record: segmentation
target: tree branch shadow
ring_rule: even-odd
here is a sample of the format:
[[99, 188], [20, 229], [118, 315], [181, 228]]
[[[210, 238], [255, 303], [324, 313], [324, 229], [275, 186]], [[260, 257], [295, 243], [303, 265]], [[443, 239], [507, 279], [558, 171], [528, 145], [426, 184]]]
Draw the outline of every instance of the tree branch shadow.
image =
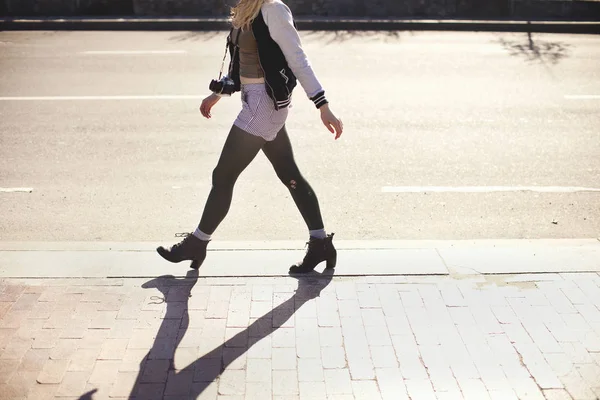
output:
[[528, 62], [537, 62], [546, 65], [556, 65], [563, 59], [569, 56], [571, 45], [563, 42], [541, 40], [534, 37], [532, 31], [527, 31], [526, 41], [508, 40], [501, 38], [498, 41], [511, 56], [522, 57]]
[[[294, 315], [297, 310], [309, 301], [318, 297], [324, 288], [328, 286], [334, 275], [333, 270], [326, 270], [322, 273], [315, 272], [301, 276], [292, 276], [297, 279], [298, 286], [293, 296], [256, 320], [245, 329], [190, 364], [180, 369], [176, 369], [174, 363], [174, 354], [189, 328], [188, 300], [192, 295], [192, 290], [198, 279], [198, 270], [190, 270], [183, 279], [178, 279], [171, 275], [162, 276], [143, 283], [142, 288], [155, 288], [161, 292], [162, 296], [155, 296], [160, 301], [166, 301], [167, 309], [152, 346], [141, 361], [137, 377], [128, 398], [142, 400], [149, 394], [139, 391], [144, 384], [163, 382], [166, 391], [168, 379], [179, 380], [183, 386], [189, 383], [189, 392], [180, 394], [187, 398], [197, 398], [237, 359], [242, 356], [263, 339], [272, 334]], [[79, 400], [93, 400], [92, 395], [99, 389], [95, 389], [79, 397]], [[162, 361], [169, 368], [163, 368], [157, 373], [155, 361]], [[181, 316], [181, 325], [173, 325]], [[185, 303], [183, 313], [181, 309], [181, 302]], [[145, 385], [148, 388], [154, 385]], [[158, 393], [152, 393], [155, 397]]]
[[223, 31], [192, 31], [190, 32], [184, 32], [176, 35], [169, 38], [170, 41], [182, 42], [187, 41], [191, 41], [196, 42], [201, 40], [207, 42], [217, 37], [221, 36], [225, 37]]
[[383, 31], [385, 30], [378, 31], [340, 30], [338, 31], [304, 31], [302, 35], [308, 38], [313, 38], [317, 40], [324, 41], [327, 45], [344, 43], [357, 38], [365, 38], [377, 40], [382, 40], [385, 42], [390, 42], [400, 40], [400, 31]]

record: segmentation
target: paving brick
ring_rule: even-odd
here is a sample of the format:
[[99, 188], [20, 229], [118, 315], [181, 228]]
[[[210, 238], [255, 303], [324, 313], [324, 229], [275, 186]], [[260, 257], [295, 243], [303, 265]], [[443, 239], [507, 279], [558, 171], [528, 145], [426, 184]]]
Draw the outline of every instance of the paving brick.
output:
[[36, 378], [39, 372], [23, 371], [17, 371], [10, 379], [7, 384], [7, 385], [11, 387], [15, 394], [15, 399], [20, 397], [25, 398], [33, 387], [37, 385]]
[[285, 396], [285, 397], [297, 395], [299, 394], [299, 386], [298, 381], [297, 374], [296, 370], [275, 370], [272, 372], [273, 376], [272, 382], [273, 392], [273, 396]]
[[328, 396], [340, 394], [352, 394], [352, 387], [351, 382], [350, 373], [348, 369], [330, 369], [328, 370], [324, 370], [324, 374], [326, 390]]
[[584, 381], [592, 388], [596, 387], [600, 387], [600, 365], [593, 363], [588, 364], [577, 364], [575, 367], [576, 369], [583, 378]]
[[[243, 328], [226, 328], [225, 336], [225, 340], [224, 347], [229, 348], [247, 348], [249, 339], [248, 330]], [[194, 335], [199, 340], [203, 340], [200, 332]], [[196, 343], [193, 344], [197, 347]], [[181, 347], [181, 344], [178, 346]]]
[[[141, 378], [141, 382], [146, 383], [162, 383], [167, 381], [168, 373], [170, 365], [170, 360], [157, 360], [147, 360], [144, 365], [142, 374]], [[106, 364], [112, 361], [104, 361]], [[118, 365], [116, 369], [118, 370]]]
[[251, 291], [252, 301], [271, 301], [273, 297], [274, 291], [273, 286], [267, 285], [252, 285]]
[[[136, 372], [141, 371], [143, 365], [146, 361], [148, 356], [148, 350], [142, 349], [132, 349], [130, 348], [125, 351], [119, 367], [119, 372]], [[176, 357], [175, 361], [179, 361]], [[185, 364], [188, 365], [189, 361]], [[198, 354], [195, 352], [195, 356]]]
[[448, 368], [428, 368], [429, 379], [433, 387], [436, 392], [460, 392], [460, 389], [457, 383], [456, 379], [453, 375], [451, 370], [448, 366]]
[[347, 368], [347, 365], [344, 347], [338, 346], [336, 347], [321, 347], [322, 355], [322, 362], [323, 368], [328, 369], [336, 369]]
[[299, 336], [299, 333], [297, 329], [296, 334], [296, 350], [298, 358], [319, 358], [321, 354], [320, 351], [320, 345], [319, 341], [318, 334], [313, 336]]
[[458, 383], [461, 389], [465, 400], [480, 400], [490, 399], [489, 393], [486, 387], [482, 381], [478, 379], [472, 379], [460, 380], [459, 378]]
[[489, 390], [489, 395], [491, 400], [519, 400], [513, 390], [509, 388], [505, 389], [499, 390]]
[[246, 378], [246, 382], [259, 382], [270, 383], [272, 380], [272, 363], [271, 359], [247, 359]]
[[59, 385], [57, 384], [51, 384], [53, 385], [47, 384], [44, 385], [40, 384], [34, 384], [30, 389], [27, 395], [26, 400], [55, 400], [55, 395], [58, 389]]
[[248, 356], [246, 352], [239, 348], [224, 348], [222, 357], [225, 368], [233, 370], [246, 369]]
[[351, 299], [347, 300], [338, 300], [338, 311], [340, 318], [347, 317], [357, 317], [361, 316], [361, 309], [359, 303], [357, 299]]
[[297, 370], [297, 359], [296, 350], [293, 348], [273, 348], [272, 355], [272, 370]]
[[[8, 382], [8, 381], [15, 372], [20, 365], [21, 361], [19, 360], [0, 360], [0, 384], [4, 384]], [[44, 363], [47, 360], [43, 360]]]
[[[3, 362], [16, 362], [14, 370], [17, 370], [27, 372], [40, 372], [45, 364], [49, 358], [51, 349], [30, 349], [25, 354], [21, 360], [20, 364], [15, 360], [7, 360]], [[2, 376], [1, 372], [0, 376]]]
[[405, 379], [409, 379], [418, 380], [429, 379], [425, 368], [420, 358], [410, 355], [398, 354], [399, 360], [400, 370], [404, 378]]
[[200, 358], [195, 364], [194, 375], [193, 382], [212, 382], [218, 377], [222, 370], [222, 363], [220, 357], [219, 359], [213, 358], [215, 359]]
[[543, 394], [537, 385], [532, 378], [521, 378], [519, 379], [511, 379], [510, 383], [517, 396], [521, 400], [521, 399], [534, 400], [544, 400]]
[[8, 344], [12, 338], [16, 335], [16, 332], [20, 329], [18, 328], [9, 328], [5, 329], [0, 329], [0, 349], [5, 349]]
[[137, 399], [150, 400], [163, 400], [164, 389], [166, 385], [163, 383], [140, 383], [135, 386], [137, 390], [135, 394]]
[[33, 339], [29, 339], [13, 336], [10, 340], [6, 345], [0, 356], [0, 360], [18, 360], [22, 359], [25, 354], [32, 348]]
[[168, 360], [173, 359], [175, 351], [176, 343], [176, 338], [168, 337], [170, 338], [156, 338], [151, 348], [149, 358], [152, 359], [166, 359]]
[[201, 287], [197, 286], [191, 291], [191, 296], [188, 301], [188, 310], [206, 310], [208, 306], [209, 301], [210, 289], [209, 287]]
[[[137, 349], [149, 349], [153, 347], [155, 334], [152, 330], [148, 329], [134, 329], [131, 337], [128, 343], [128, 348]], [[106, 334], [108, 337], [108, 332]]]
[[262, 400], [272, 398], [272, 392], [271, 388], [263, 383], [247, 383], [245, 390], [245, 400]]
[[372, 360], [374, 368], [398, 368], [398, 363], [397, 358], [393, 346], [371, 346], [370, 351]]
[[408, 394], [412, 399], [427, 400], [432, 400], [436, 399], [435, 393], [433, 388], [429, 380], [407, 380], [405, 383]]
[[[275, 331], [272, 336], [272, 344], [273, 348], [284, 348], [282, 347], [288, 348], [290, 347], [295, 348], [296, 342], [296, 334], [294, 328], [280, 328]], [[336, 329], [334, 328], [322, 328], [325, 329]]]
[[594, 399], [595, 395], [588, 384], [584, 380], [577, 369], [575, 369], [569, 374], [560, 378], [565, 388], [573, 398], [575, 400]]
[[78, 396], [85, 392], [86, 384], [91, 372], [69, 372], [67, 371], [64, 376], [61, 383], [58, 386], [56, 393], [56, 397], [61, 397]]
[[22, 293], [20, 297], [14, 303], [11, 308], [12, 311], [28, 311], [32, 309], [37, 303], [39, 296], [40, 298], [40, 293]]
[[410, 335], [395, 335], [391, 337], [393, 346], [398, 357], [402, 354], [403, 355], [413, 355], [418, 357], [420, 355], [419, 350], [414, 337], [411, 333]]
[[553, 308], [560, 314], [577, 313], [576, 309], [571, 302], [560, 288], [556, 287], [551, 287], [542, 291], [550, 303]]
[[523, 365], [515, 366], [511, 366], [503, 367], [497, 364], [495, 360], [491, 359], [490, 360], [478, 362], [477, 367], [481, 380], [489, 390], [501, 390], [509, 386], [509, 378], [506, 372], [510, 371], [511, 376], [526, 377], [530, 377], [530, 373]]
[[259, 318], [265, 315], [270, 314], [273, 308], [272, 301], [252, 301], [250, 311], [250, 318]]
[[228, 369], [223, 372], [219, 381], [219, 395], [245, 395], [245, 390], [246, 383], [245, 381], [246, 371], [242, 370], [228, 370]]
[[41, 384], [60, 384], [66, 372], [69, 362], [68, 360], [47, 360], [42, 369], [39, 373], [37, 377], [37, 382]]
[[300, 400], [319, 400], [327, 398], [327, 394], [325, 385], [325, 381], [317, 382], [304, 382], [300, 381], [299, 384], [299, 394]]
[[381, 308], [381, 304], [379, 298], [376, 288], [371, 286], [368, 286], [363, 288], [357, 292], [358, 301], [361, 308]]
[[305, 358], [303, 359], [298, 359], [298, 380], [301, 382], [324, 382], [324, 372], [321, 358]]
[[95, 363], [100, 351], [98, 348], [93, 349], [78, 348], [70, 358], [70, 361], [67, 370], [75, 372], [92, 371], [95, 365]]
[[[436, 391], [436, 394], [437, 400], [461, 400], [465, 398], [460, 390], [457, 391], [439, 392]], [[498, 400], [502, 399], [498, 398]], [[517, 400], [516, 398], [513, 400]], [[494, 400], [496, 399], [491, 399]]]
[[405, 314], [398, 314], [391, 317], [386, 317], [386, 324], [388, 328], [388, 332], [392, 335], [412, 335], [412, 331], [408, 319]]
[[9, 310], [3, 317], [0, 321], [0, 329], [15, 328], [15, 329], [19, 328], [23, 321], [29, 317], [30, 311], [18, 310], [13, 311]]
[[291, 328], [295, 327], [295, 323], [296, 317], [294, 310], [295, 310], [293, 301], [282, 301], [285, 299], [282, 299], [283, 295], [279, 294], [274, 294], [274, 308], [271, 313], [272, 319], [272, 327], [276, 329], [282, 328]]
[[573, 399], [569, 393], [564, 389], [547, 389], [542, 391], [545, 399], [548, 400], [571, 400]]
[[317, 307], [317, 318], [319, 327], [340, 327], [340, 319], [339, 314], [337, 308], [321, 308]]
[[0, 292], [0, 301], [5, 302], [14, 302], [18, 300], [21, 295], [25, 292], [26, 287], [19, 285], [2, 285]]
[[593, 363], [593, 358], [582, 343], [576, 342], [573, 343], [561, 343], [562, 348], [565, 354], [569, 354], [568, 355], [571, 361], [575, 364], [584, 364]]
[[211, 286], [207, 305], [206, 310], [206, 318], [221, 318], [226, 319], [228, 315], [229, 303], [232, 291], [231, 287], [223, 286]]
[[467, 304], [459, 288], [454, 285], [450, 284], [441, 284], [440, 287], [440, 292], [445, 303], [449, 307], [463, 307], [467, 305]]
[[169, 371], [166, 387], [164, 393], [165, 396], [182, 396], [187, 398], [190, 393], [193, 381], [194, 375], [194, 371], [187, 370], [185, 371]]
[[372, 400], [381, 399], [381, 395], [379, 389], [377, 385], [377, 381], [373, 380], [362, 380], [358, 381], [352, 381], [352, 388], [355, 400]]
[[569, 300], [573, 305], [584, 304], [588, 303], [589, 299], [586, 297], [584, 292], [580, 289], [575, 284], [571, 282], [571, 283], [560, 288], [562, 291]]
[[271, 359], [272, 355], [272, 340], [270, 336], [268, 336], [261, 339], [257, 338], [250, 338], [249, 343], [248, 358], [263, 358]]
[[343, 346], [343, 340], [341, 327], [319, 327], [319, 337], [320, 345], [324, 347], [339, 346]]
[[378, 326], [367, 326], [364, 328], [368, 343], [371, 346], [392, 346], [392, 342], [390, 336], [390, 335], [385, 326], [382, 327]]
[[98, 357], [99, 360], [121, 360], [127, 348], [130, 339], [106, 339], [106, 341], [102, 344], [100, 353]]
[[338, 282], [335, 287], [336, 296], [338, 300], [352, 300], [358, 298], [356, 288], [354, 282]]

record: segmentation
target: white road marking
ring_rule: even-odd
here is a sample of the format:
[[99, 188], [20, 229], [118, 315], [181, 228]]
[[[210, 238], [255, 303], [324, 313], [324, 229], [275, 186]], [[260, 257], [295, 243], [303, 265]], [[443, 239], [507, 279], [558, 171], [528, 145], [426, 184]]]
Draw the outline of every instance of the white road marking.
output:
[[55, 101], [76, 100], [74, 101], [83, 100], [178, 100], [201, 99], [207, 96], [199, 95], [130, 95], [128, 96], [27, 96], [5, 97], [0, 97], [0, 101]]
[[382, 188], [382, 192], [387, 193], [434, 193], [445, 193], [449, 192], [458, 193], [479, 193], [502, 192], [512, 192], [527, 191], [549, 193], [565, 193], [588, 192], [600, 192], [600, 188], [573, 187], [563, 186], [458, 186], [456, 187], [446, 186], [387, 186]]
[[572, 100], [600, 100], [600, 95], [565, 95], [564, 97], [567, 99]]
[[85, 51], [80, 54], [93, 55], [166, 55], [181, 54], [185, 54], [188, 52], [185, 50], [122, 50], [120, 51], [116, 50], [108, 51]]
[[33, 190], [33, 188], [0, 188], [0, 193], [5, 193], [24, 192], [31, 193]]

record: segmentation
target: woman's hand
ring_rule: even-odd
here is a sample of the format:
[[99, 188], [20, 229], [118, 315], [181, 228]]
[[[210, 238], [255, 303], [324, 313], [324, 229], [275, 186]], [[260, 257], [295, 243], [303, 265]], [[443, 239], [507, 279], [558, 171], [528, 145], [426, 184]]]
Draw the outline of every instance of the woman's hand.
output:
[[220, 97], [214, 93], [211, 94], [202, 101], [200, 108], [200, 111], [205, 118], [210, 119], [211, 117], [211, 110], [214, 105], [220, 100]]
[[329, 108], [329, 104], [326, 104], [320, 107], [321, 115], [321, 119], [323, 123], [327, 128], [330, 132], [335, 134], [336, 141], [341, 135], [343, 131], [343, 124], [341, 120], [337, 118]]

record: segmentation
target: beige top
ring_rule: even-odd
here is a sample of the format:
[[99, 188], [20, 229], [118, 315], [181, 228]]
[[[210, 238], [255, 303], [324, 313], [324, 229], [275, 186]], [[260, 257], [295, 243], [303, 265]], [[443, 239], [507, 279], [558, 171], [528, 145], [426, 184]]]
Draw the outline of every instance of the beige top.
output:
[[237, 37], [240, 43], [235, 43], [239, 46], [240, 72], [240, 76], [247, 78], [264, 78], [264, 73], [259, 62], [259, 57], [256, 39], [255, 38], [251, 30], [242, 30], [238, 37], [238, 29], [234, 29], [232, 36], [234, 42]]

